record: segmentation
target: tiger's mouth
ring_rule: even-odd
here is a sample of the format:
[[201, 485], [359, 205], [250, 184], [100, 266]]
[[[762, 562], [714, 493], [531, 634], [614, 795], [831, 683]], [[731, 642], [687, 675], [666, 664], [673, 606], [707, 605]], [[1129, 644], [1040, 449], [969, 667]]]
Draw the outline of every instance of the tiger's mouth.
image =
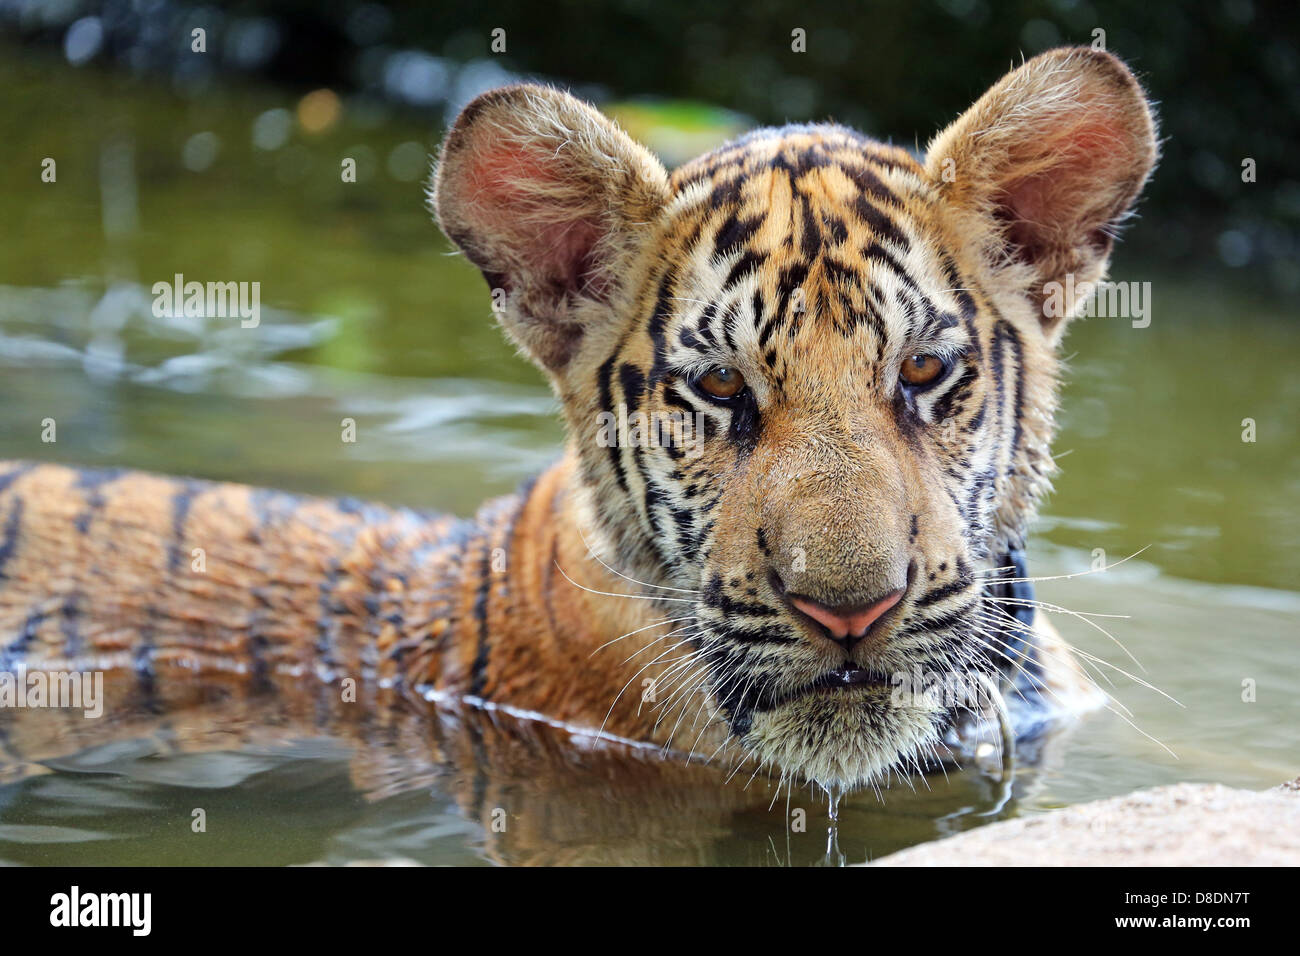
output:
[[[721, 706], [732, 733], [747, 753], [791, 776], [850, 790], [876, 784], [893, 771], [924, 769], [941, 761], [953, 733], [964, 734], [957, 723], [969, 716], [982, 728], [991, 712], [989, 683], [1004, 680], [1032, 640], [1033, 592], [1022, 551], [1014, 549], [992, 560], [996, 573], [983, 582], [980, 600], [939, 617], [944, 629], [929, 633], [936, 618], [890, 620], [903, 640], [891, 648], [885, 640], [862, 660], [814, 660], [810, 654], [785, 656], [784, 667], [755, 668], [747, 672], [724, 669], [713, 682], [724, 691], [739, 687]], [[1004, 609], [996, 645], [982, 641], [979, 613], [990, 605]], [[790, 637], [809, 636], [803, 622], [792, 618]]]
[[[932, 587], [946, 599], [957, 585], [962, 592], [951, 611], [907, 594], [920, 574], [911, 563], [897, 599], [850, 638], [801, 614], [777, 585], [760, 627], [744, 628], [755, 604], [732, 604], [702, 644], [711, 666], [709, 681], [715, 711], [744, 752], [785, 775], [852, 790], [874, 784], [896, 769], [930, 767], [962, 715], [988, 715], [989, 680], [998, 681], [1009, 655], [1020, 653], [1030, 638], [1032, 595], [1022, 552], [1015, 550], [990, 559], [990, 571], [966, 572]], [[981, 614], [991, 616], [990, 604], [1003, 610], [995, 643], [982, 638]], [[759, 653], [744, 639], [754, 634], [771, 644]], [[830, 608], [850, 618], [856, 612]]]
[[893, 769], [914, 766], [939, 743], [945, 715], [938, 702], [923, 696], [895, 698], [891, 678], [881, 671], [849, 665], [839, 666], [793, 688], [772, 694], [748, 709], [742, 708], [730, 714], [731, 731], [745, 752], [786, 775], [827, 787], [852, 790], [878, 783]]
[[759, 703], [754, 710], [760, 712], [769, 711], [783, 706], [801, 698], [818, 695], [830, 695], [838, 692], [855, 690], [868, 691], [889, 691], [896, 683], [892, 676], [877, 670], [859, 667], [850, 663], [834, 669], [801, 686], [774, 696]]

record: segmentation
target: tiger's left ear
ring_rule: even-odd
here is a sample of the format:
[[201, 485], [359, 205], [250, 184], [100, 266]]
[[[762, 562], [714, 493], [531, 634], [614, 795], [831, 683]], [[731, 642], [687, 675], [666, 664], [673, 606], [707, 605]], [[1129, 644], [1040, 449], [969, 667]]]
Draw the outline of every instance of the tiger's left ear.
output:
[[1109, 53], [1081, 47], [1055, 49], [1035, 57], [1002, 78], [957, 120], [930, 142], [925, 169], [947, 208], [957, 216], [957, 233], [973, 238], [974, 252], [1001, 282], [1011, 282], [1033, 301], [1049, 339], [1056, 338], [1081, 301], [1064, 301], [1064, 310], [1043, 308], [1048, 297], [1061, 304], [1061, 295], [1104, 277], [1116, 232], [1149, 176], [1159, 155], [1153, 113], [1137, 80], [1121, 61]]

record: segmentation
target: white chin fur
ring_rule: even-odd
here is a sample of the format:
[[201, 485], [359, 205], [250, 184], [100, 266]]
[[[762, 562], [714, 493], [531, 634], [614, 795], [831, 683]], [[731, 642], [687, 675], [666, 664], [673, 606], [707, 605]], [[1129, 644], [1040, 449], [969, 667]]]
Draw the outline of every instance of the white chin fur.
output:
[[745, 748], [790, 777], [803, 778], [830, 789], [846, 791], [878, 784], [888, 771], [913, 769], [917, 758], [932, 751], [939, 740], [936, 726], [943, 711], [936, 707], [891, 702], [888, 692], [870, 691], [841, 691], [811, 694], [755, 716], [744, 741]]

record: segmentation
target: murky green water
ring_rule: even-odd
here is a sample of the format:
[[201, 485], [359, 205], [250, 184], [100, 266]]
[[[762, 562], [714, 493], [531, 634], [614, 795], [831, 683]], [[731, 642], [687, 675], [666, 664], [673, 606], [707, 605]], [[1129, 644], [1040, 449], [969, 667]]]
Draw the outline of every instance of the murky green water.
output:
[[[480, 279], [449, 251], [422, 208], [422, 170], [409, 160], [436, 143], [437, 133], [401, 117], [348, 107], [334, 128], [313, 137], [294, 127], [274, 149], [252, 144], [259, 116], [265, 146], [295, 100], [282, 93], [227, 84], [190, 99], [116, 74], [81, 72], [0, 49], [0, 210], [0, 456], [131, 466], [468, 513], [486, 496], [508, 490], [555, 455], [560, 433], [549, 393], [493, 329]], [[1108, 625], [1171, 700], [1119, 678], [1113, 694], [1132, 714], [1088, 718], [1000, 810], [998, 788], [968, 773], [854, 797], [842, 811], [838, 849], [852, 862], [998, 818], [1183, 779], [1267, 787], [1299, 772], [1300, 582], [1300, 330], [1295, 307], [1225, 292], [1211, 276], [1144, 276], [1131, 250], [1117, 262], [1116, 277], [1153, 281], [1154, 309], [1149, 329], [1103, 318], [1075, 327], [1061, 440], [1063, 471], [1031, 549], [1031, 569], [1049, 575], [1147, 551], [1110, 572], [1041, 585], [1040, 597], [1078, 610], [1129, 615]], [[385, 859], [425, 861], [813, 863], [826, 857], [825, 801], [797, 792], [789, 809], [807, 809], [807, 831], [790, 830], [784, 794], [775, 809], [704, 769], [680, 778], [653, 765], [567, 744], [546, 727], [521, 732], [526, 743], [490, 744], [513, 720], [416, 712], [400, 730], [337, 728], [315, 733], [275, 714], [239, 714], [238, 743], [210, 753], [172, 753], [170, 729], [52, 764], [57, 771], [0, 787], [0, 861], [36, 863], [280, 863]], [[218, 321], [195, 327], [151, 316], [149, 286], [178, 272], [196, 279], [261, 281], [263, 324], [255, 335]], [[1102, 635], [1066, 616], [1059, 626], [1076, 645], [1131, 671], [1126, 655]], [[359, 183], [340, 182], [340, 156], [358, 158]], [[341, 418], [357, 420], [359, 441], [339, 443]], [[57, 160], [57, 182], [40, 182], [43, 158]], [[57, 443], [40, 441], [44, 418], [57, 421]], [[207, 834], [192, 833], [193, 809], [206, 810]], [[137, 200], [103, 203], [133, 181]], [[1160, 241], [1136, 225], [1129, 245]], [[1241, 440], [1246, 418], [1255, 420], [1256, 442]]]

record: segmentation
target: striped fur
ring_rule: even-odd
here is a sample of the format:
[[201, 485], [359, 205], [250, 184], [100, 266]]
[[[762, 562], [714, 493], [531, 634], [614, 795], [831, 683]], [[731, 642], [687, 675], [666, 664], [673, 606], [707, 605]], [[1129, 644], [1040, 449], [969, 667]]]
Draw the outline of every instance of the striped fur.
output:
[[[1000, 652], [982, 577], [998, 554], [1017, 546], [1050, 479], [1061, 322], [1043, 316], [1041, 286], [1072, 272], [1081, 283], [1103, 276], [1113, 234], [1155, 162], [1155, 127], [1141, 90], [1119, 60], [1089, 50], [1058, 50], [1032, 60], [1006, 78], [934, 142], [925, 162], [836, 125], [757, 131], [668, 175], [653, 157], [592, 108], [547, 87], [513, 87], [480, 96], [457, 121], [443, 149], [431, 196], [441, 224], [496, 291], [503, 329], [547, 374], [561, 400], [570, 436], [563, 459], [517, 495], [488, 505], [472, 522], [190, 481], [19, 465], [0, 476], [0, 666], [115, 666], [137, 674], [134, 704], [148, 707], [219, 673], [291, 693], [294, 680], [347, 677], [502, 703], [635, 739], [757, 762], [828, 786], [855, 787], [942, 753], [953, 710], [929, 698], [897, 703], [878, 687], [830, 687], [825, 675], [848, 666], [876, 673], [985, 673], [1044, 698], [1018, 676], [1030, 672], [1058, 700], [1081, 688], [1077, 668], [1044, 623], [1016, 671]], [[894, 588], [905, 594], [863, 641], [847, 649], [819, 632], [782, 597], [788, 590], [831, 606], [856, 606]], [[609, 445], [597, 439], [603, 412], [703, 421], [701, 440]], [[739, 370], [747, 386], [734, 402], [714, 402], [693, 383], [717, 366]], [[921, 392], [904, 386], [899, 365], [916, 353], [943, 360], [943, 379]], [[205, 549], [207, 572], [190, 571], [193, 548]]]

